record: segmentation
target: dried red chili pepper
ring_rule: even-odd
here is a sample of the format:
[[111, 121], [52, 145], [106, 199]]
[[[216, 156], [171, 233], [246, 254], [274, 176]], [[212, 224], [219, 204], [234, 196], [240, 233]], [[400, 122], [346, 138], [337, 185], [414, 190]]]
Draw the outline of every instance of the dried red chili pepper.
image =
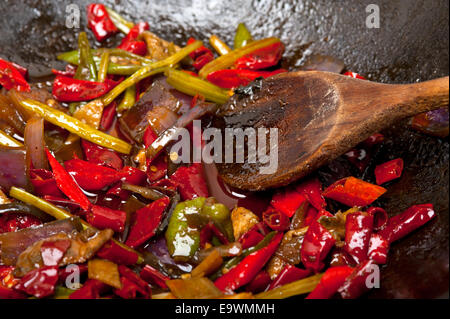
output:
[[377, 184], [380, 185], [387, 182], [400, 177], [402, 173], [403, 167], [404, 164], [402, 159], [401, 158], [397, 158], [397, 159], [392, 160], [382, 164], [376, 166], [374, 173], [375, 173], [376, 181]]
[[374, 270], [374, 267], [377, 267], [372, 260], [366, 260], [366, 261], [358, 265], [353, 271], [345, 280], [343, 284], [338, 290], [342, 298], [347, 299], [353, 299], [358, 297], [370, 289], [366, 282], [369, 275], [373, 274]]
[[305, 216], [305, 220], [304, 224], [305, 226], [309, 226], [311, 223], [317, 219], [317, 216], [318, 212], [316, 208], [312, 206], [309, 206]]
[[129, 235], [126, 241], [126, 245], [134, 248], [142, 244], [155, 235], [156, 230], [160, 223], [165, 210], [170, 203], [170, 199], [167, 197], [163, 197], [140, 209], [136, 211], [134, 216], [134, 220], [131, 227]]
[[183, 166], [178, 168], [177, 170], [170, 178], [178, 187], [181, 197], [183, 201], [192, 199], [198, 197], [209, 197], [209, 194], [205, 178], [204, 177], [201, 163], [194, 163], [190, 166]]
[[144, 56], [147, 52], [147, 44], [143, 41], [137, 41], [138, 36], [143, 32], [149, 29], [149, 24], [145, 22], [141, 22], [136, 24], [131, 28], [129, 32], [124, 38], [118, 48], [124, 50], [128, 51], [132, 53]]
[[43, 262], [44, 266], [58, 266], [59, 263], [67, 250], [71, 245], [71, 241], [68, 239], [61, 239], [63, 240], [46, 241], [42, 244], [40, 249]]
[[437, 217], [432, 204], [418, 204], [410, 207], [403, 212], [389, 219], [387, 224], [385, 228], [378, 233], [385, 238], [391, 243], [407, 235], [411, 232], [423, 225], [435, 217]]
[[95, 36], [98, 41], [102, 41], [112, 35], [119, 31], [111, 19], [104, 5], [100, 4], [89, 4], [87, 7], [87, 14], [88, 26], [93, 32]]
[[387, 256], [389, 249], [389, 243], [384, 237], [380, 235], [375, 233], [376, 234], [372, 234], [369, 245], [368, 254], [368, 259], [373, 260], [375, 263], [380, 264], [385, 264], [387, 261]]
[[288, 217], [292, 217], [296, 211], [300, 206], [302, 204], [307, 200], [305, 196], [301, 193], [297, 192], [295, 188], [284, 188], [280, 190], [277, 190], [273, 196], [270, 204], [275, 208], [284, 214]]
[[22, 277], [20, 282], [15, 286], [15, 289], [22, 291], [37, 298], [42, 298], [53, 294], [55, 286], [58, 281], [58, 266], [45, 266], [30, 271]]
[[114, 87], [118, 83], [113, 81], [107, 80], [104, 82], [96, 82], [77, 79], [72, 78], [64, 76], [57, 76], [53, 82], [53, 86], [52, 93], [55, 98], [56, 99], [61, 102], [75, 102], [86, 101], [94, 99], [99, 97], [105, 94]]
[[238, 241], [242, 244], [242, 249], [246, 249], [250, 247], [252, 247], [258, 244], [268, 233], [268, 229], [266, 225], [262, 223], [258, 223], [251, 228], [245, 233], [240, 237]]
[[64, 71], [55, 69], [52, 69], [52, 73], [56, 75], [57, 76], [74, 77], [76, 72], [76, 66], [75, 66], [71, 64], [67, 64]]
[[365, 206], [369, 205], [388, 190], [384, 188], [364, 181], [353, 177], [348, 177], [337, 181], [331, 185], [323, 192], [323, 196], [332, 199], [349, 206]]
[[124, 211], [116, 210], [106, 207], [95, 205], [93, 205], [90, 210], [86, 215], [86, 221], [94, 227], [100, 229], [104, 229], [109, 228], [116, 232], [123, 232], [125, 226], [126, 218], [126, 214]]
[[264, 291], [268, 288], [272, 281], [269, 274], [264, 270], [261, 270], [255, 277], [245, 288], [246, 291], [251, 292], [255, 294]]
[[367, 253], [369, 248], [369, 244], [373, 229], [373, 216], [363, 212], [356, 212], [350, 214], [346, 216], [345, 231], [345, 244], [344, 249], [355, 261], [358, 264], [365, 260], [367, 257]]
[[99, 165], [94, 164], [90, 162], [77, 159], [71, 159], [64, 163], [66, 170], [75, 180], [80, 187], [86, 190], [90, 191], [94, 191], [101, 190], [106, 187], [118, 181], [122, 178], [122, 174], [114, 169]]
[[223, 244], [229, 244], [229, 240], [228, 239], [217, 227], [214, 223], [214, 222], [211, 221], [204, 226], [203, 226], [200, 232], [200, 248], [204, 248], [206, 244], [210, 242], [213, 236], [214, 236]]
[[331, 253], [330, 254], [330, 266], [334, 267], [337, 266], [348, 266], [352, 267], [356, 266], [356, 264], [352, 257], [342, 248], [344, 247], [334, 247]]
[[0, 84], [7, 90], [15, 89], [18, 91], [30, 91], [30, 87], [25, 79], [23, 74], [10, 62], [4, 60], [0, 58]]
[[256, 50], [251, 53], [244, 56], [240, 58], [235, 61], [235, 67], [239, 69], [249, 69], [253, 70], [264, 69], [276, 65], [280, 60], [284, 51], [284, 46], [282, 42], [277, 42], [270, 45]]
[[170, 277], [164, 275], [149, 265], [145, 265], [142, 269], [140, 273], [140, 277], [144, 280], [153, 285], [159, 286], [160, 288], [164, 289], [168, 289], [168, 288], [165, 282], [171, 279]]
[[103, 111], [99, 126], [99, 130], [106, 131], [110, 129], [115, 119], [116, 115], [116, 109], [117, 105], [116, 101], [113, 101], [113, 102], [106, 106], [103, 110]]
[[160, 179], [165, 177], [167, 174], [168, 165], [166, 156], [162, 153], [155, 159], [150, 162], [149, 160], [148, 162], [147, 173], [148, 181], [152, 183]]
[[264, 211], [262, 215], [263, 221], [267, 226], [273, 230], [280, 231], [284, 231], [288, 229], [290, 225], [290, 221], [288, 217], [286, 215], [271, 207], [270, 207], [265, 211]]
[[130, 249], [126, 249], [125, 247], [119, 245], [113, 241], [109, 241], [97, 252], [97, 256], [101, 258], [109, 260], [117, 264], [122, 265], [131, 265], [135, 264], [138, 260], [138, 254], [134, 251]]
[[322, 186], [320, 182], [317, 178], [312, 178], [296, 186], [296, 191], [304, 195], [310, 204], [314, 207], [319, 211], [325, 207], [326, 207], [326, 202], [322, 194]]
[[228, 89], [236, 88], [240, 86], [245, 86], [257, 78], [261, 77], [266, 78], [281, 73], [287, 72], [288, 70], [280, 69], [273, 71], [257, 71], [242, 69], [225, 69], [212, 72], [207, 75], [207, 80], [212, 83], [220, 87]]
[[158, 137], [158, 133], [157, 135], [151, 127], [152, 126], [147, 126], [147, 127], [144, 132], [143, 136], [143, 140], [145, 147], [146, 148], [150, 147], [150, 146]]
[[334, 295], [342, 285], [345, 281], [348, 276], [353, 272], [353, 268], [346, 266], [339, 266], [335, 267], [331, 267], [326, 270], [319, 283], [314, 289], [305, 299], [328, 299]]
[[47, 158], [53, 171], [54, 178], [59, 189], [68, 197], [72, 200], [76, 202], [85, 210], [89, 210], [92, 204], [90, 202], [87, 197], [82, 191], [77, 184], [74, 179], [64, 168], [53, 156], [50, 152], [46, 149]]
[[4, 287], [0, 285], [0, 299], [23, 299], [28, 298], [27, 295], [24, 294], [18, 291], [11, 288]]
[[122, 169], [123, 165], [123, 161], [118, 153], [112, 150], [102, 147], [90, 142], [85, 140], [81, 140], [81, 144], [86, 160], [96, 164], [109, 166], [113, 168], [118, 170]]
[[98, 299], [102, 293], [103, 293], [109, 289], [109, 286], [97, 280], [93, 279], [88, 279], [81, 288], [74, 291], [69, 297], [69, 299]]
[[47, 201], [55, 205], [60, 206], [66, 208], [72, 212], [73, 213], [79, 214], [83, 214], [83, 212], [79, 204], [71, 200], [66, 198], [49, 195], [46, 195], [42, 197]]
[[22, 229], [40, 225], [43, 223], [36, 217], [31, 215], [18, 213], [10, 213], [8, 214], [0, 215], [0, 233], [9, 232], [15, 232]]
[[366, 80], [366, 78], [362, 76], [355, 72], [349, 71], [346, 72], [342, 74], [353, 78], [359, 79]]
[[[197, 71], [201, 69], [204, 65], [214, 60], [214, 56], [211, 50], [205, 47], [206, 46], [201, 46], [201, 47], [196, 50], [195, 50], [188, 55], [194, 60], [193, 66]], [[194, 43], [197, 40], [191, 37], [187, 42], [187, 45]]]
[[[304, 237], [301, 249], [301, 259], [303, 264], [306, 268], [316, 272], [320, 271], [324, 267], [323, 260], [334, 245], [336, 241], [331, 233], [316, 220], [310, 224], [308, 229]], [[324, 211], [323, 211], [318, 214], [317, 219], [324, 215], [332, 215]]]
[[366, 210], [368, 214], [373, 216], [374, 220], [373, 225], [373, 227], [375, 231], [379, 231], [384, 228], [387, 224], [388, 220], [388, 215], [386, 211], [383, 208], [379, 207], [370, 207]]
[[66, 280], [68, 276], [73, 275], [75, 271], [79, 273], [80, 276], [86, 274], [88, 271], [88, 267], [86, 263], [82, 264], [77, 264], [75, 268], [73, 265], [69, 265], [58, 270], [59, 282], [65, 284]]
[[384, 135], [377, 133], [375, 133], [368, 138], [353, 149], [344, 154], [350, 162], [354, 165], [362, 172], [365, 170], [370, 163], [370, 161], [374, 152], [374, 147], [379, 144], [384, 140]]
[[277, 233], [273, 238], [268, 245], [254, 252], [246, 257], [237, 265], [217, 279], [214, 284], [221, 290], [225, 292], [233, 291], [249, 283], [259, 272], [276, 251], [282, 239], [283, 235], [282, 233]]
[[270, 290], [281, 286], [292, 282], [298, 280], [305, 278], [311, 274], [311, 271], [306, 269], [301, 269], [290, 264], [286, 264], [282, 270], [270, 285], [268, 290]]
[[122, 180], [130, 184], [136, 185], [140, 185], [145, 182], [145, 181], [147, 177], [146, 173], [137, 168], [129, 166], [124, 166], [120, 171], [121, 176], [122, 174]]
[[52, 172], [44, 169], [30, 169], [30, 180], [33, 185], [34, 189], [34, 193], [39, 196], [49, 195], [58, 197], [63, 196], [62, 192], [58, 188], [54, 177]]
[[115, 289], [114, 292], [117, 295], [125, 299], [135, 299], [139, 293], [144, 299], [150, 298], [151, 294], [151, 290], [147, 283], [143, 280], [135, 273], [131, 270], [125, 266], [119, 265], [118, 269], [121, 276], [122, 289]]

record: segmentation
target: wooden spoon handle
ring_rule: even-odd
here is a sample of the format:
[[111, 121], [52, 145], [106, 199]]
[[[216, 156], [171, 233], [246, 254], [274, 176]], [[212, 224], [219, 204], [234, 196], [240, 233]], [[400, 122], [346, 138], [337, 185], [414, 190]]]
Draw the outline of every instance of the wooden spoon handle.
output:
[[440, 78], [420, 83], [404, 85], [395, 85], [391, 87], [391, 90], [397, 90], [396, 96], [399, 98], [397, 106], [398, 106], [397, 115], [403, 117], [411, 116], [428, 111], [444, 107], [449, 105], [449, 76]]

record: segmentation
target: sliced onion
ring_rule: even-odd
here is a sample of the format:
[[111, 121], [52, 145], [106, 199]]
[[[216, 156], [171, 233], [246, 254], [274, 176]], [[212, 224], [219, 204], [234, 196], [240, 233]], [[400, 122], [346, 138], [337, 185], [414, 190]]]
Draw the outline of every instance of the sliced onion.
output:
[[30, 159], [34, 169], [48, 169], [48, 165], [45, 153], [44, 128], [44, 122], [43, 118], [37, 117], [33, 117], [28, 120], [25, 128], [24, 137], [25, 148]]
[[26, 153], [25, 148], [21, 147], [15, 147], [13, 148], [4, 146], [0, 146], [0, 186], [4, 191], [9, 192], [9, 189], [13, 186], [24, 188], [29, 188], [29, 180], [27, 174], [27, 166]]

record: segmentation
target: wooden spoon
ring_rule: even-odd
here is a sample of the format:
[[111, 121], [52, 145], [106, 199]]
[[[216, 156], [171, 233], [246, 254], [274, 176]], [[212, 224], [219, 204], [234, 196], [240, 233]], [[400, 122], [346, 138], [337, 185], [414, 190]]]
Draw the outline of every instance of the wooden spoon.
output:
[[449, 101], [449, 76], [421, 83], [400, 85], [382, 84], [353, 78], [333, 73], [314, 71], [300, 71], [281, 74], [265, 80], [245, 94], [236, 94], [221, 109], [215, 121], [216, 127], [243, 128], [250, 127], [278, 128], [278, 167], [273, 174], [260, 174], [259, 168], [268, 164], [248, 163], [246, 157], [244, 163], [217, 164], [219, 174], [227, 184], [240, 189], [256, 191], [288, 184], [309, 174], [314, 170], [341, 155], [371, 135], [391, 125], [398, 120], [424, 112], [447, 106]]

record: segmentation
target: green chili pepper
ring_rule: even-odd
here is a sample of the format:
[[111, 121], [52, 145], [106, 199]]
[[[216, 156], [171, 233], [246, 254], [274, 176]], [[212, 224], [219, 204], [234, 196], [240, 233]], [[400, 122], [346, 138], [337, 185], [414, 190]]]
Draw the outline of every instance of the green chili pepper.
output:
[[119, 30], [125, 34], [128, 34], [130, 30], [134, 25], [133, 23], [127, 20], [112, 9], [108, 7], [105, 6], [109, 16], [115, 25]]
[[117, 111], [120, 112], [124, 111], [130, 108], [135, 104], [136, 100], [136, 86], [134, 85], [129, 87], [125, 90], [125, 92], [123, 98], [120, 103], [117, 107]]
[[206, 200], [201, 212], [204, 215], [208, 217], [215, 222], [227, 237], [230, 241], [234, 241], [233, 231], [231, 219], [229, 209], [223, 204], [215, 202], [217, 201], [211, 197]]
[[198, 227], [189, 223], [190, 219], [195, 219], [195, 215], [199, 215], [206, 199], [203, 197], [197, 197], [197, 198], [177, 204], [170, 219], [165, 235], [169, 252], [172, 257], [183, 260], [192, 257], [199, 247], [200, 239], [200, 233]]
[[[97, 81], [97, 70], [90, 47], [86, 32], [80, 32], [78, 39], [79, 62], [77, 70], [74, 78], [92, 81]], [[87, 72], [85, 71], [87, 68]]]
[[245, 25], [244, 23], [239, 23], [236, 32], [234, 40], [234, 49], [237, 49], [242, 47], [253, 41], [253, 39], [249, 31]]

